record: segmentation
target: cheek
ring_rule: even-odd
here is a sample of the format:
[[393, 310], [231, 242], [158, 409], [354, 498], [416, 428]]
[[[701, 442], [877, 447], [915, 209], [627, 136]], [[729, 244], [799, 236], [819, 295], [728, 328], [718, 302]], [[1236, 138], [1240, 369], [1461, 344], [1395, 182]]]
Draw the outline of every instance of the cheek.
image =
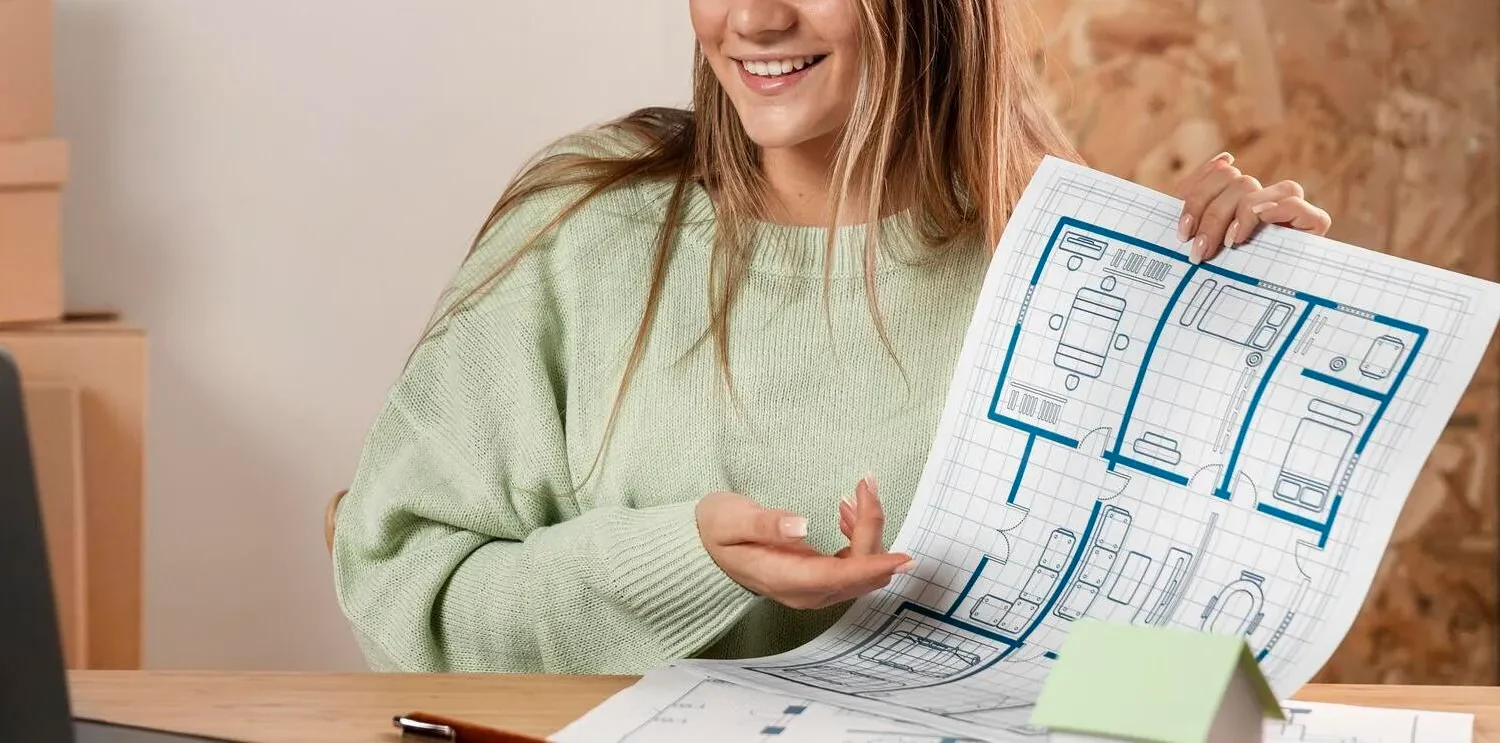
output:
[[689, 5], [690, 20], [696, 38], [706, 53], [715, 54], [722, 40], [727, 20], [727, 8], [724, 0], [690, 0]]

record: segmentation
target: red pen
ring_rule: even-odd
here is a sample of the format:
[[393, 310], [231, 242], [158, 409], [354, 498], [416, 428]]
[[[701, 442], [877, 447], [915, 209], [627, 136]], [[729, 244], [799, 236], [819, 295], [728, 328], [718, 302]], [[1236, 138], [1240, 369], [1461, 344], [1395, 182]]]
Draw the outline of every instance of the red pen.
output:
[[406, 715], [393, 717], [393, 724], [402, 731], [403, 737], [410, 735], [434, 740], [451, 741], [455, 743], [547, 743], [542, 739], [494, 729], [433, 714], [420, 712], [414, 712]]

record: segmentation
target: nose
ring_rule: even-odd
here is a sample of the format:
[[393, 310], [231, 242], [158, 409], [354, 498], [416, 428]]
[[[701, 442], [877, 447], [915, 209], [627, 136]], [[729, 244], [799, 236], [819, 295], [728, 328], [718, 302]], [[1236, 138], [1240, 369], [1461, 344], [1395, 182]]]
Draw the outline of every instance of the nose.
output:
[[797, 11], [794, 5], [786, 0], [733, 0], [728, 15], [730, 29], [737, 35], [753, 41], [770, 40], [792, 29], [797, 23]]

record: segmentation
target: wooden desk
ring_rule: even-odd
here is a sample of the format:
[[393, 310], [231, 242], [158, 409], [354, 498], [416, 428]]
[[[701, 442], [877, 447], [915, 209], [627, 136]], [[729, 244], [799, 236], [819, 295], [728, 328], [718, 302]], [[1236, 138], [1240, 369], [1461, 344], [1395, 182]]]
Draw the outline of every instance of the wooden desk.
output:
[[[82, 716], [263, 743], [389, 743], [400, 739], [390, 725], [391, 716], [421, 709], [542, 737], [556, 731], [635, 679], [630, 677], [482, 676], [440, 676], [377, 674], [194, 673], [77, 671], [70, 674], [74, 713]], [[1500, 743], [1500, 688], [1479, 687], [1309, 686], [1296, 696], [1301, 700], [1455, 711], [1475, 713], [1475, 743]]]

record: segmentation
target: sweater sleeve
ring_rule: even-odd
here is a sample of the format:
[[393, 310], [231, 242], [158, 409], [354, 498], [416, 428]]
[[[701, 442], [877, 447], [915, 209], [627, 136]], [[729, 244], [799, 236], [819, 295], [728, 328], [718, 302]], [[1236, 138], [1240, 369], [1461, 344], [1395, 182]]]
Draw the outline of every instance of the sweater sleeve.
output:
[[[647, 508], [585, 506], [574, 494], [563, 425], [569, 356], [566, 316], [569, 277], [554, 268], [563, 238], [544, 239], [505, 277], [434, 328], [418, 348], [390, 393], [368, 437], [354, 480], [338, 511], [334, 551], [337, 596], [371, 667], [382, 670], [457, 672], [633, 673], [702, 651], [740, 619], [756, 598], [719, 569], [700, 542], [694, 512], [699, 493], [685, 493], [677, 504]], [[556, 213], [545, 205], [524, 204], [493, 229], [450, 286], [447, 302], [492, 270]]]

